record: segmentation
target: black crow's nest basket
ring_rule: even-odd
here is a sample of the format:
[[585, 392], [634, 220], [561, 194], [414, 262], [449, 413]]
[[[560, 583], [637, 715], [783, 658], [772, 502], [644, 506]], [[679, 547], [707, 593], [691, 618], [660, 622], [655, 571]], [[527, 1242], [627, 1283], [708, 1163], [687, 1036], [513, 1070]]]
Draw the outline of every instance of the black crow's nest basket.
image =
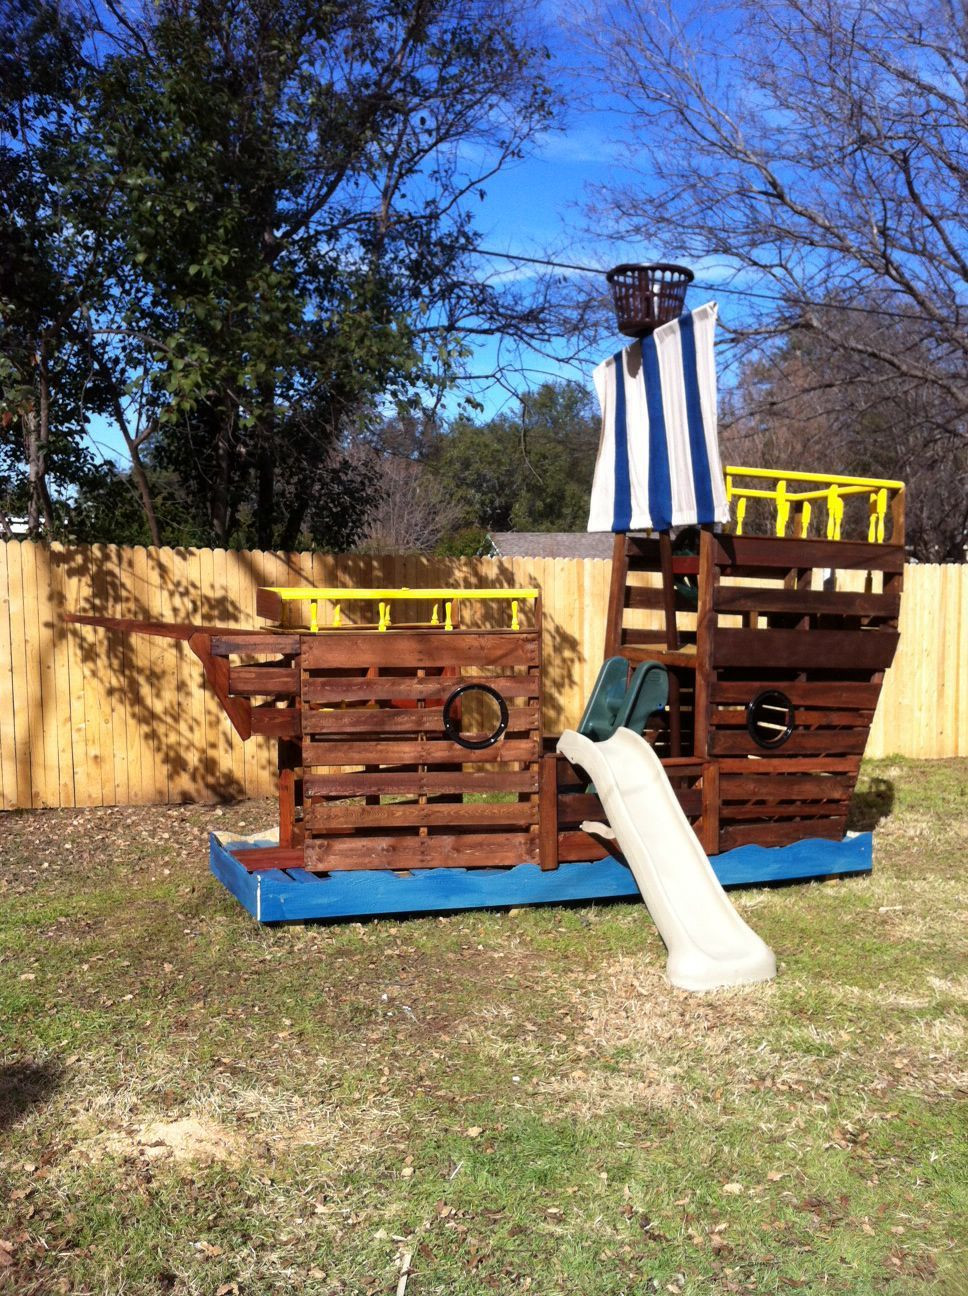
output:
[[644, 337], [661, 325], [679, 316], [684, 308], [686, 289], [695, 276], [689, 268], [671, 263], [621, 264], [607, 272], [606, 278], [611, 287], [619, 329], [625, 336]]

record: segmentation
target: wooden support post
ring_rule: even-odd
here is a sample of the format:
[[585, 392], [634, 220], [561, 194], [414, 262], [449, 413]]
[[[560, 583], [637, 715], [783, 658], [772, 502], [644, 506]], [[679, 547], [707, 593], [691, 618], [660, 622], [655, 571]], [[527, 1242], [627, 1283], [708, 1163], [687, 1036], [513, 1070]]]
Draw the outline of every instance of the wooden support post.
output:
[[284, 769], [279, 772], [278, 784], [279, 806], [279, 848], [290, 848], [294, 845], [295, 825], [295, 774], [293, 769]]
[[718, 582], [718, 570], [715, 565], [714, 550], [719, 541], [711, 532], [701, 531], [700, 536], [699, 585], [697, 611], [696, 678], [694, 708], [694, 756], [705, 760], [708, 756], [712, 676], [712, 648], [717, 622], [714, 600], [715, 588]]
[[539, 803], [539, 853], [540, 867], [542, 871], [550, 871], [558, 868], [559, 862], [558, 855], [557, 770], [557, 756], [553, 753], [542, 757], [540, 764]]
[[679, 647], [679, 638], [676, 617], [676, 595], [673, 568], [672, 544], [669, 532], [663, 531], [659, 537], [660, 560], [663, 589], [663, 605], [665, 621], [665, 638], [667, 650], [677, 651]]
[[192, 633], [188, 641], [191, 648], [200, 661], [207, 679], [236, 731], [244, 741], [251, 736], [251, 705], [246, 698], [231, 696], [229, 689], [229, 664], [226, 657], [212, 655], [212, 636], [205, 633]]
[[719, 854], [719, 821], [720, 769], [717, 762], [708, 762], [703, 765], [701, 799], [700, 841], [707, 855]]
[[620, 655], [622, 646], [622, 636], [628, 565], [627, 567], [626, 533], [617, 533], [614, 537], [611, 574], [605, 636], [605, 658]]
[[892, 528], [891, 537], [891, 543], [903, 547], [905, 543], [905, 494], [904, 490], [899, 490], [894, 496], [891, 503]]
[[668, 685], [669, 727], [670, 757], [681, 757], [681, 720], [680, 681], [678, 673], [674, 667], [669, 667], [668, 672]]

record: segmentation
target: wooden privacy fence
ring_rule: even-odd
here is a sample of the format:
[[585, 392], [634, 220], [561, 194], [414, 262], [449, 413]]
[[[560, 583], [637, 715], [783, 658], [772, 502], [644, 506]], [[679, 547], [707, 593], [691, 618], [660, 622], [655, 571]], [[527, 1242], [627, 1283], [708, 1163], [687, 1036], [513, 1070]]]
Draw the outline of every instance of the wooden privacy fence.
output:
[[[542, 590], [545, 693], [544, 731], [551, 734], [577, 722], [602, 658], [610, 563], [602, 560], [453, 560], [420, 556], [382, 557], [133, 548], [44, 546], [13, 541], [0, 545], [0, 805], [3, 809], [157, 803], [271, 795], [275, 789], [274, 744], [256, 739], [242, 745], [203, 680], [201, 665], [183, 642], [126, 635], [61, 623], [65, 611], [220, 625], [256, 625], [256, 587], [307, 584], [323, 587], [537, 586]], [[902, 606], [900, 650], [885, 683], [866, 754], [935, 758], [968, 754], [968, 566], [907, 566]], [[477, 608], [464, 623], [488, 617], [488, 609]], [[642, 625], [658, 624], [656, 613], [644, 612]]]

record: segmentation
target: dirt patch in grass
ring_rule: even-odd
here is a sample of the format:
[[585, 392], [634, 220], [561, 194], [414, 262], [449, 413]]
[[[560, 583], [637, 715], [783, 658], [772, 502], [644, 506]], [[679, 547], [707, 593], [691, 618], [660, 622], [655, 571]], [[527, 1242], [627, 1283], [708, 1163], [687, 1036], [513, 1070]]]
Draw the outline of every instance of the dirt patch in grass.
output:
[[169, 1162], [184, 1166], [238, 1165], [241, 1159], [242, 1147], [239, 1137], [214, 1121], [206, 1118], [187, 1117], [170, 1121], [158, 1120], [123, 1130], [104, 1131], [80, 1142], [74, 1148], [74, 1154], [90, 1162], [95, 1162], [107, 1157], [126, 1159], [139, 1157], [149, 1162]]

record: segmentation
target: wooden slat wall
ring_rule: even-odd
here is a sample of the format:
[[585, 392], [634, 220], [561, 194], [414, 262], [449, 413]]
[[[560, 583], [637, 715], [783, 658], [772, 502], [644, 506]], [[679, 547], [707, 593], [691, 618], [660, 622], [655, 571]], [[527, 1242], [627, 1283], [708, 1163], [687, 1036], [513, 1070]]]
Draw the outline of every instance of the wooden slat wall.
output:
[[[257, 738], [243, 746], [204, 682], [200, 665], [183, 642], [112, 634], [104, 630], [61, 624], [65, 610], [154, 619], [254, 625], [254, 591], [260, 584], [375, 585], [538, 585], [544, 603], [545, 733], [576, 723], [602, 658], [610, 562], [597, 560], [448, 560], [429, 557], [372, 557], [132, 548], [43, 546], [15, 541], [0, 544], [0, 808], [146, 803], [274, 794], [275, 743]], [[951, 757], [968, 755], [968, 565], [906, 567], [897, 658], [888, 673], [866, 751], [868, 756]], [[465, 624], [500, 624], [503, 608], [467, 607]], [[659, 628], [659, 613], [645, 609], [628, 614], [629, 624]], [[855, 573], [843, 583], [863, 590], [863, 574]]]

